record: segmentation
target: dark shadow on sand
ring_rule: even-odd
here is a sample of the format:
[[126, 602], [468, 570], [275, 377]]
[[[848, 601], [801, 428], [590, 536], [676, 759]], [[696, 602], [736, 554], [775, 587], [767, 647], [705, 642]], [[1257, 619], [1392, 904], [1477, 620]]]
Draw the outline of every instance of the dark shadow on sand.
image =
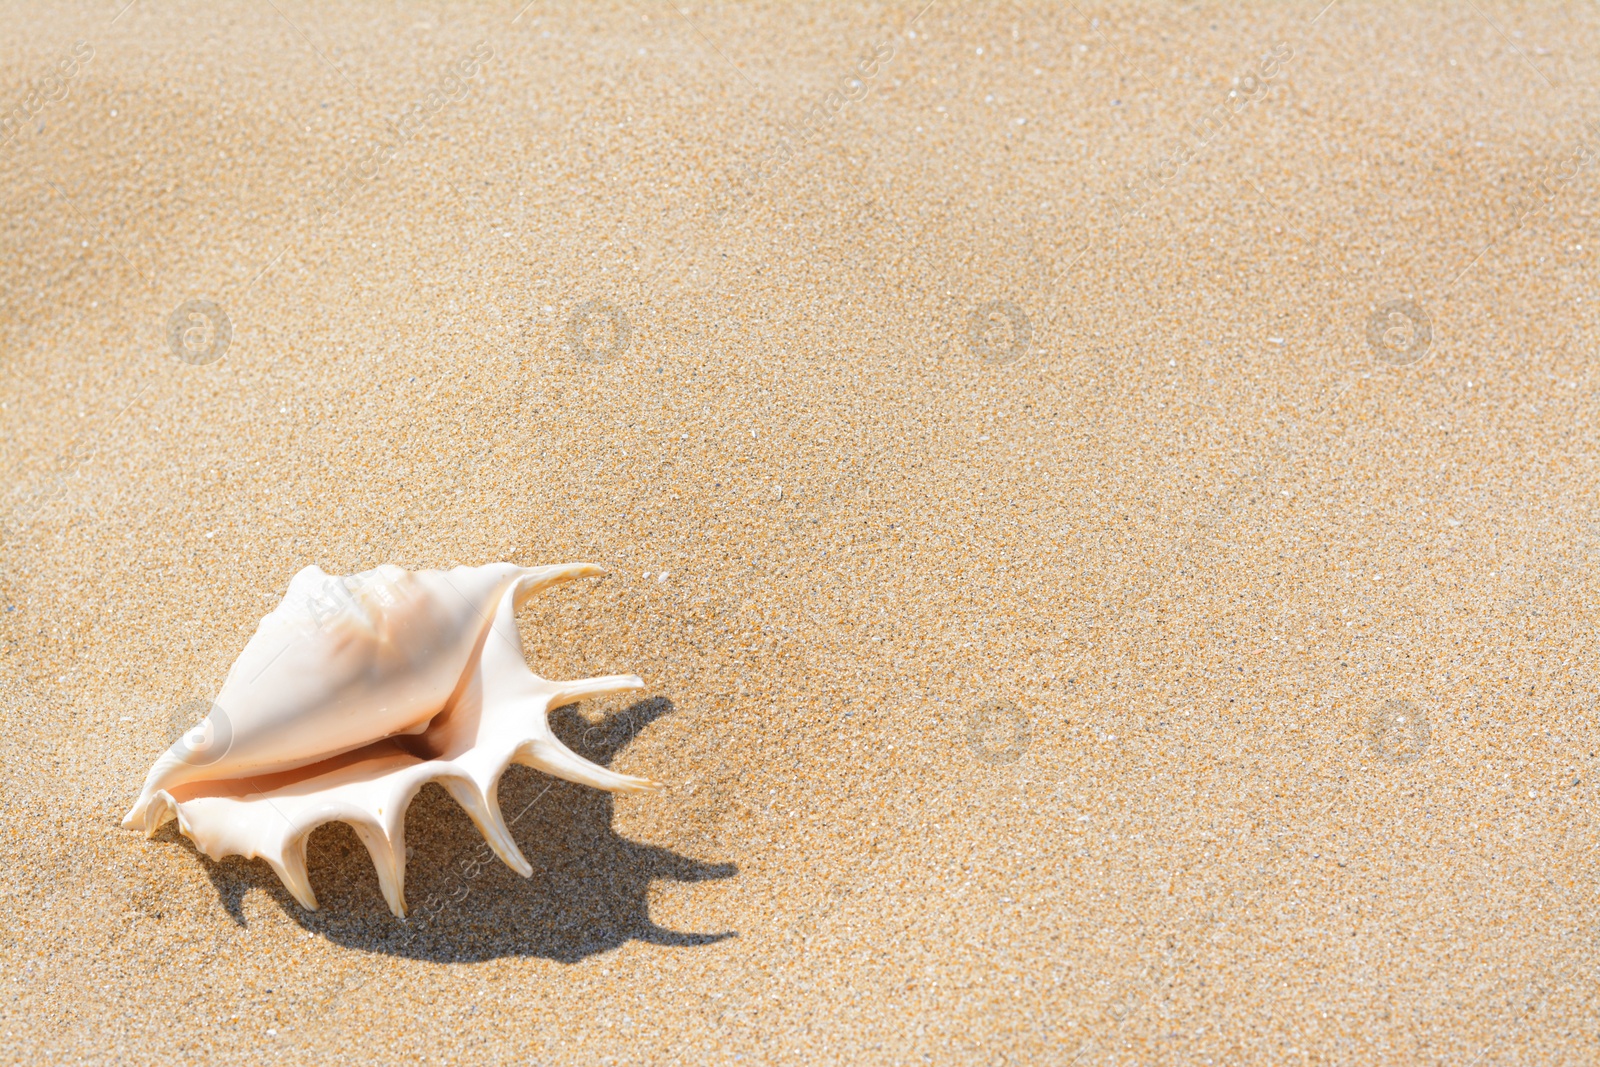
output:
[[[308, 849], [310, 876], [321, 910], [309, 913], [290, 897], [266, 863], [233, 858], [216, 863], [199, 854], [169, 823], [156, 837], [183, 843], [205, 867], [223, 905], [238, 924], [244, 925], [242, 898], [254, 888], [269, 891], [301, 926], [337, 943], [362, 950], [441, 962], [468, 962], [508, 956], [534, 956], [572, 963], [635, 939], [662, 946], [685, 947], [715, 942], [737, 934], [676, 932], [656, 925], [648, 914], [648, 889], [656, 879], [690, 882], [733, 877], [736, 865], [706, 863], [621, 837], [613, 829], [613, 795], [559, 780], [528, 768], [512, 766], [499, 783], [499, 801], [517, 843], [535, 871], [529, 880], [516, 875], [488, 850], [473, 823], [440, 786], [428, 785], [414, 799], [406, 818], [408, 919], [394, 919], [385, 904], [368, 854], [351, 829], [339, 822], [315, 830]], [[569, 706], [550, 713], [552, 729], [575, 752], [604, 766], [647, 724], [672, 710], [669, 700], [641, 701], [593, 725]], [[628, 803], [651, 803], [648, 794]]]

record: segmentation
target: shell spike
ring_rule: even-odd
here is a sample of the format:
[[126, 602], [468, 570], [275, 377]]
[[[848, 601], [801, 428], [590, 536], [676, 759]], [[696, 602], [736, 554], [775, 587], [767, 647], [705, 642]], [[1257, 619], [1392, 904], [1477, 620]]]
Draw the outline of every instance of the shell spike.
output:
[[406, 918], [406, 907], [404, 897], [404, 855], [403, 832], [397, 833], [392, 840], [382, 828], [361, 823], [352, 823], [353, 828], [368, 851], [373, 861], [385, 899], [392, 913], [399, 918]]
[[573, 752], [551, 734], [528, 742], [518, 751], [518, 761], [565, 780], [613, 792], [636, 793], [660, 789], [659, 784], [648, 779], [620, 774], [587, 760]]
[[308, 910], [317, 911], [319, 906], [309, 880], [306, 855], [307, 836], [303, 835], [285, 843], [280, 854], [276, 857], [269, 855], [264, 857], [278, 875], [281, 881], [295, 899]]
[[517, 584], [513, 600], [513, 607], [520, 609], [531, 597], [555, 585], [583, 577], [602, 577], [608, 573], [605, 568], [593, 563], [578, 562], [572, 563], [528, 568]]
[[451, 795], [469, 815], [491, 849], [505, 864], [524, 878], [532, 877], [533, 868], [522, 854], [511, 835], [498, 805], [497, 796], [497, 785], [491, 786], [487, 799], [482, 795], [474, 784], [454, 779], [446, 779], [442, 782]]
[[612, 675], [562, 682], [551, 682], [556, 690], [548, 705], [546, 710], [567, 705], [585, 699], [638, 691], [644, 688], [643, 680], [634, 674], [622, 675]]
[[123, 829], [146, 829], [150, 801], [148, 798], [139, 798], [123, 817], [120, 824]]

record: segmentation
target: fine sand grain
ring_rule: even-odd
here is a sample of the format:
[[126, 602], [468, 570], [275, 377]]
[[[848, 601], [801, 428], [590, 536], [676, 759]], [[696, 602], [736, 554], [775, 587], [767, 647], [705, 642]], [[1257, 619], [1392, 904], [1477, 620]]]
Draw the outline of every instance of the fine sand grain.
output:
[[[9, 2], [0, 36], [0, 537], [0, 707], [5, 711], [0, 1056], [18, 1063], [1579, 1064], [1596, 1056], [1600, 760], [1596, 699], [1600, 15], [1582, 5], [1489, 3], [843, 4], [222, 5], [118, 0], [50, 11]], [[317, 831], [309, 860], [321, 911], [300, 909], [261, 861], [208, 861], [169, 825], [149, 841], [117, 825], [154, 757], [185, 727], [299, 568], [435, 567], [494, 560], [603, 562], [612, 576], [556, 589], [520, 616], [530, 662], [551, 678], [638, 672], [645, 698], [587, 703], [556, 718], [574, 748], [672, 788], [620, 800], [515, 767], [499, 791], [534, 878], [485, 862], [470, 819], [436, 786], [409, 813], [408, 921], [391, 918], [363, 847], [343, 824]]]

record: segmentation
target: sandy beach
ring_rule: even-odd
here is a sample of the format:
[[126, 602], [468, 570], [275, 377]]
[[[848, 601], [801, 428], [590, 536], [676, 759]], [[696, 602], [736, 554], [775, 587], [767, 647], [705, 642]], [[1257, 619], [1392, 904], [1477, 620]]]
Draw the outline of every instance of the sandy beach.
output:
[[[1600, 15], [1555, 3], [841, 4], [228, 5], [112, 0], [48, 11], [9, 2], [0, 55], [0, 664], [5, 828], [0, 849], [0, 1062], [40, 1063], [1015, 1064], [1586, 1064], [1600, 1047], [1597, 669]], [[533, 877], [506, 868], [446, 791], [424, 787], [406, 817], [408, 918], [391, 916], [365, 848], [342, 822], [316, 831], [308, 859], [320, 910], [301, 908], [262, 860], [208, 860], [170, 823], [149, 840], [118, 825], [154, 759], [193, 722], [294, 573], [498, 562], [596, 561], [611, 574], [550, 590], [517, 616], [530, 666], [551, 679], [637, 672], [647, 689], [554, 712], [556, 733], [586, 758], [667, 784], [657, 795], [614, 796], [513, 766], [498, 797]]]

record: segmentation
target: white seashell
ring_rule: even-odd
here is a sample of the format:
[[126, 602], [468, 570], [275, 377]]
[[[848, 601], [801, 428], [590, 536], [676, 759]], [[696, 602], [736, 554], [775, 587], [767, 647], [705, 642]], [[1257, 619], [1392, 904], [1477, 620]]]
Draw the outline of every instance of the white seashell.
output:
[[633, 792], [658, 788], [650, 780], [618, 774], [574, 754], [553, 735], [545, 718], [550, 709], [588, 697], [639, 690], [644, 683], [632, 674], [556, 683], [536, 676], [525, 663], [514, 612], [535, 592], [574, 578], [605, 573], [588, 563], [530, 568], [502, 563], [415, 573], [388, 565], [348, 577], [330, 576], [314, 565], [296, 573], [281, 605], [265, 616], [225, 680], [208, 716], [157, 760], [122, 825], [152, 833], [175, 816], [183, 833], [213, 860], [232, 855], [266, 859], [301, 905], [318, 908], [307, 875], [305, 849], [311, 831], [329, 821], [352, 825], [374, 860], [384, 895], [394, 915], [404, 917], [404, 831], [406, 808], [421, 785], [436, 780], [464, 807], [499, 858], [527, 878], [533, 872], [504, 823], [496, 798], [498, 779], [512, 761], [604, 790]]

